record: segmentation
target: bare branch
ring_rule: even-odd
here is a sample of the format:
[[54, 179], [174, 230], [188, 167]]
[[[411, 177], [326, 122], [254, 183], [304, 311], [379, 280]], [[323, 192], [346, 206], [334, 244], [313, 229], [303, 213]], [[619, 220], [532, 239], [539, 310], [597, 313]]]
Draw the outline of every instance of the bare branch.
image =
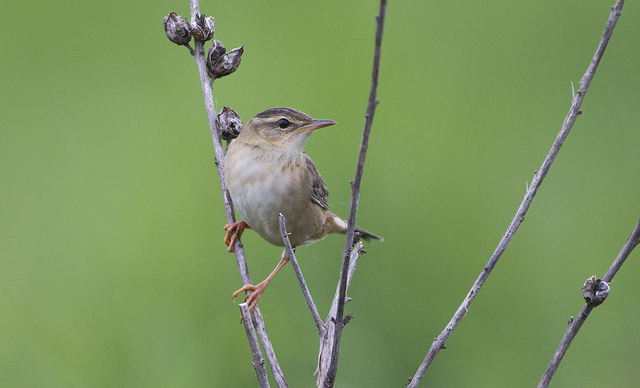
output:
[[[335, 331], [337, 327], [335, 317], [338, 309], [340, 290], [339, 284], [336, 289], [331, 307], [327, 316], [327, 320], [321, 333], [318, 360], [318, 365], [314, 375], [317, 374], [317, 386], [331, 386], [334, 382], [328, 380], [328, 373], [330, 369], [331, 359], [333, 353]], [[363, 245], [360, 241], [352, 251], [347, 272], [346, 285], [347, 290], [350, 285], [360, 254], [364, 252]], [[343, 320], [343, 324], [347, 323]]]
[[505, 250], [524, 218], [538, 189], [542, 183], [561, 147], [569, 133], [577, 117], [581, 112], [580, 107], [601, 59], [619, 16], [624, 0], [619, 0], [612, 9], [606, 28], [595, 54], [586, 72], [582, 78], [580, 87], [577, 94], [573, 98], [572, 105], [554, 142], [540, 169], [535, 173], [532, 182], [527, 191], [521, 204], [494, 252], [478, 277], [467, 295], [448, 324], [432, 344], [426, 356], [407, 388], [414, 388], [418, 386], [428, 367], [440, 350], [444, 348], [444, 344], [452, 332], [465, 315], [468, 308], [475, 298]]
[[[329, 370], [332, 352], [334, 343], [333, 339], [335, 334], [336, 323], [335, 318], [337, 311], [339, 301], [340, 289], [339, 285], [337, 286], [332, 304], [328, 314], [326, 324], [322, 321], [309, 291], [299, 266], [295, 257], [295, 253], [290, 243], [286, 227], [285, 217], [280, 213], [279, 218], [280, 231], [285, 245], [285, 249], [290, 259], [308, 305], [319, 332], [320, 347], [318, 359], [318, 366], [314, 374], [318, 374], [317, 383], [318, 386], [324, 385], [325, 380], [327, 376], [325, 372]], [[362, 243], [358, 243], [351, 253], [347, 274], [346, 283], [347, 290], [350, 285], [356, 266], [359, 256], [363, 251], [363, 247]]]
[[302, 291], [320, 335], [322, 335], [324, 328], [324, 324], [321, 319], [305, 281], [299, 265], [295, 256], [294, 250], [290, 242], [288, 234], [286, 230], [286, 225], [285, 218], [282, 213], [279, 213], [279, 226], [287, 254], [291, 262], [301, 287]]
[[264, 351], [266, 359], [267, 359], [275, 381], [279, 388], [288, 388], [288, 385], [279, 364], [273, 347], [270, 341], [265, 324], [260, 311], [259, 306], [256, 306], [252, 314], [254, 327], [257, 333]]
[[628, 256], [635, 247], [640, 244], [640, 219], [622, 249], [612, 264], [607, 272], [603, 277], [602, 280], [608, 283], [612, 282], [613, 278], [620, 268], [625, 261]]
[[[206, 63], [204, 46], [204, 42], [200, 40], [195, 40], [195, 47], [194, 54], [200, 77], [203, 94], [214, 150], [215, 165], [217, 166], [227, 221], [229, 223], [235, 222], [235, 216], [231, 199], [224, 180], [224, 151], [217, 126], [217, 116], [214, 105], [212, 93], [206, 68]], [[251, 281], [244, 253], [244, 249], [242, 243], [237, 239], [234, 246], [234, 250], [243, 284], [250, 284]], [[198, 0], [190, 0], [191, 6], [192, 17], [199, 15], [198, 4]]]
[[[587, 302], [575, 320], [572, 318], [569, 322], [568, 327], [538, 385], [538, 388], [546, 388], [549, 384], [565, 354], [580, 329], [588, 317], [590, 313], [598, 304]], [[633, 250], [640, 242], [640, 219], [634, 229], [602, 280], [609, 284], [626, 259]]]
[[258, 342], [254, 329], [253, 321], [251, 317], [250, 311], [246, 303], [241, 303], [239, 306], [241, 313], [243, 322], [250, 347], [251, 352], [254, 360], [252, 364], [256, 372], [256, 373], [260, 387], [265, 388], [270, 387], [264, 363]]
[[[217, 117], [213, 100], [211, 86], [207, 72], [204, 46], [204, 42], [196, 39], [195, 44], [194, 56], [200, 77], [204, 100], [206, 110], [212, 138], [215, 155], [215, 163], [217, 167], [227, 222], [231, 223], [235, 222], [235, 217], [232, 202], [224, 180], [223, 166], [224, 158], [224, 151], [217, 126]], [[261, 342], [275, 380], [279, 387], [288, 387], [285, 379], [276, 357], [265, 326], [260, 310], [256, 307], [253, 313], [254, 320], [254, 325]], [[234, 246], [234, 251], [240, 274], [243, 284], [251, 284], [251, 280], [244, 253], [244, 249], [242, 244], [238, 238]], [[192, 19], [200, 14], [198, 0], [190, 0], [190, 6]]]
[[327, 378], [324, 385], [327, 387], [332, 387], [337, 371], [337, 365], [344, 318], [344, 306], [346, 295], [346, 283], [352, 247], [354, 242], [356, 218], [360, 193], [360, 188], [366, 156], [371, 128], [376, 107], [378, 103], [377, 96], [377, 91], [379, 72], [382, 41], [387, 1], [381, 0], [379, 13], [376, 17], [377, 21], [377, 28], [376, 32], [371, 85], [359, 155], [354, 180], [352, 183], [352, 194], [350, 208], [341, 273], [339, 284], [340, 291], [335, 320], [336, 324], [336, 328], [334, 336], [334, 343], [332, 348], [331, 363], [330, 367], [327, 372]]

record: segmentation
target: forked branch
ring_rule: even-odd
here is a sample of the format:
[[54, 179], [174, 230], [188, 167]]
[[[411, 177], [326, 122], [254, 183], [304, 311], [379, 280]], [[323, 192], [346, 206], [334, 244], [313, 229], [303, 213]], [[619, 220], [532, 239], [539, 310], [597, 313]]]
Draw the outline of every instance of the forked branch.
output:
[[242, 320], [248, 340], [253, 359], [254, 360], [252, 364], [255, 370], [257, 378], [261, 388], [269, 388], [270, 386], [261, 352], [255, 330], [249, 307], [248, 307], [247, 303], [241, 303], [239, 306], [241, 312]]
[[429, 366], [440, 350], [444, 348], [447, 339], [465, 315], [467, 310], [477, 295], [524, 219], [538, 190], [578, 116], [581, 112], [580, 107], [606, 48], [620, 14], [624, 0], [619, 0], [613, 7], [603, 35], [594, 56], [581, 80], [581, 85], [576, 95], [573, 96], [572, 104], [559, 132], [556, 139], [538, 171], [535, 172], [533, 179], [514, 217], [490, 258], [452, 318], [441, 333], [433, 342], [426, 356], [408, 385], [409, 388], [417, 387]]

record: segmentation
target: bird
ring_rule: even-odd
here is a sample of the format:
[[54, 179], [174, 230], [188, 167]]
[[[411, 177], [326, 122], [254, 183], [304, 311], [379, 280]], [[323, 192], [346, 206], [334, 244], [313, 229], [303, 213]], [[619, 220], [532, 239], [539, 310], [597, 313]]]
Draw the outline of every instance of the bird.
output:
[[[235, 240], [240, 238], [245, 229], [252, 229], [268, 242], [276, 246], [284, 246], [279, 227], [279, 212], [285, 216], [286, 227], [292, 247], [312, 244], [332, 233], [347, 233], [347, 221], [330, 211], [327, 186], [313, 161], [304, 149], [309, 138], [316, 130], [337, 124], [334, 120], [315, 119], [296, 109], [285, 107], [267, 109], [258, 114], [245, 124], [237, 138], [232, 140], [225, 155], [223, 172], [226, 185], [235, 208], [242, 220], [224, 226], [226, 233], [224, 240], [229, 252], [233, 252]], [[290, 259], [285, 249], [279, 263], [265, 280], [255, 285], [245, 284], [233, 294], [233, 298], [246, 291], [253, 291], [245, 300], [252, 312], [268, 284], [278, 272]], [[380, 236], [356, 226], [356, 230], [364, 240], [383, 240]]]

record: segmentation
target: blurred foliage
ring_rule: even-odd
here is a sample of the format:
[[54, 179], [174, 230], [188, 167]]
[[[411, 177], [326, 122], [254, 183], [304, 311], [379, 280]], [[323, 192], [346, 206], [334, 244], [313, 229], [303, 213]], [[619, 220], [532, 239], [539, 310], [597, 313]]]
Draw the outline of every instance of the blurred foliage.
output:
[[[248, 387], [257, 385], [238, 310], [229, 295], [241, 285], [234, 261], [222, 243], [224, 216], [197, 72], [189, 52], [165, 39], [161, 19], [172, 10], [187, 16], [188, 2], [116, 2], [10, 2], [5, 5], [0, 80], [0, 312], [0, 386], [58, 387], [62, 386]], [[597, 46], [613, 0], [579, 0], [522, 2], [504, 1], [390, 1], [384, 39], [379, 100], [363, 184], [358, 224], [384, 236], [386, 241], [369, 245], [354, 278], [347, 312], [356, 314], [343, 335], [338, 387], [400, 387], [415, 371], [430, 344], [450, 318], [495, 247], [559, 129], [570, 104], [572, 83], [576, 88]], [[589, 275], [603, 275], [640, 216], [638, 72], [640, 57], [640, 7], [628, 2], [584, 103], [583, 111], [517, 235], [474, 304], [426, 375], [423, 386], [458, 387], [532, 386], [539, 380], [569, 320], [582, 307], [581, 285]], [[341, 124], [314, 134], [307, 147], [331, 189], [330, 202], [335, 213], [346, 215], [369, 86], [377, 1], [307, 1], [199, 2], [203, 13], [216, 17], [216, 36], [229, 48], [246, 46], [239, 72], [214, 84], [216, 107], [231, 106], [246, 119], [271, 106], [292, 106], [318, 118], [334, 119]], [[591, 315], [554, 378], [554, 386], [577, 387], [601, 380], [612, 386], [636, 386], [639, 381], [640, 314], [634, 294], [640, 268], [636, 251], [615, 278], [609, 299]], [[260, 302], [270, 334], [290, 386], [313, 386], [318, 336], [290, 266], [278, 276]], [[337, 280], [343, 241], [339, 235], [298, 251], [299, 259], [320, 310], [326, 312]], [[280, 251], [249, 231], [244, 237], [253, 279], [263, 279], [279, 259]]]

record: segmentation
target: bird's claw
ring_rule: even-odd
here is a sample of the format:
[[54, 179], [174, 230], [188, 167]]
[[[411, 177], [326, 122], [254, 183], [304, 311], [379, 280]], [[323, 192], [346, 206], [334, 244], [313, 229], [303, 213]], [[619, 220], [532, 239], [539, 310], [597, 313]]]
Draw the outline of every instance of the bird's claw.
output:
[[249, 308], [250, 312], [253, 312], [263, 292], [266, 288], [267, 284], [264, 281], [256, 285], [246, 284], [241, 288], [232, 294], [232, 301], [243, 292], [252, 291], [252, 293], [245, 298], [245, 302], [246, 302]]
[[231, 224], [224, 225], [224, 230], [227, 232], [225, 236], [224, 241], [228, 248], [228, 252], [234, 252], [234, 245], [236, 240], [241, 237], [242, 234], [245, 229], [251, 229], [249, 225], [244, 221], [238, 221]]

